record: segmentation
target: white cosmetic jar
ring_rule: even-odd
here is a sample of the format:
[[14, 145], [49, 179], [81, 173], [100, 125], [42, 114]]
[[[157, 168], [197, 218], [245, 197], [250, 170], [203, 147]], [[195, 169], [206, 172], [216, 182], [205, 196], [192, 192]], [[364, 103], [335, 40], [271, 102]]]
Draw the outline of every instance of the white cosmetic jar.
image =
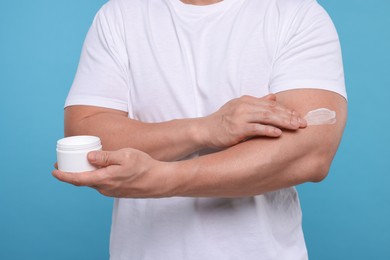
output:
[[57, 157], [58, 169], [65, 172], [78, 172], [91, 171], [97, 168], [88, 162], [87, 155], [90, 151], [101, 150], [102, 148], [101, 142], [99, 137], [93, 136], [73, 136], [61, 139], [57, 141]]

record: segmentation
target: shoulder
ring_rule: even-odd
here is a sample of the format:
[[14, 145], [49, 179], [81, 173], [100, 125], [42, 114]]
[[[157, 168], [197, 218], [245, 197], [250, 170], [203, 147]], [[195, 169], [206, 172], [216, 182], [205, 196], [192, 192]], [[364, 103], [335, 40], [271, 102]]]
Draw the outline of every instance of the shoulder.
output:
[[161, 0], [154, 0], [156, 1], [150, 0], [109, 0], [99, 9], [98, 15], [104, 16], [107, 19], [111, 21], [118, 22], [125, 24], [130, 24], [143, 19], [145, 17], [145, 13], [148, 9], [151, 3], [152, 2], [163, 1]]
[[105, 20], [110, 23], [124, 23], [128, 17], [132, 17], [135, 13], [140, 11], [147, 1], [148, 0], [109, 0], [103, 4], [95, 16], [99, 19]]
[[127, 12], [135, 9], [139, 9], [141, 6], [145, 5], [146, 0], [109, 0], [100, 8], [99, 13], [102, 13], [109, 16], [114, 16], [119, 14], [122, 15]]
[[96, 14], [93, 22], [92, 27], [96, 27], [97, 32], [109, 35], [114, 38], [116, 37], [125, 38], [125, 25], [127, 22], [127, 13], [129, 13], [129, 8], [136, 5], [136, 3], [140, 3], [142, 0], [109, 0], [102, 5]]
[[316, 0], [271, 0], [271, 1], [270, 5], [274, 8], [271, 9], [277, 10], [277, 11], [281, 17], [286, 18], [293, 18], [297, 16], [304, 16], [322, 13], [326, 13], [324, 10]]
[[317, 27], [317, 25], [323, 26], [331, 28], [333, 25], [331, 19], [325, 9], [315, 0], [270, 0], [269, 3], [268, 13], [267, 17], [273, 24], [277, 25], [275, 29], [277, 28], [282, 30], [282, 33], [293, 34], [298, 33], [296, 32], [310, 28]]

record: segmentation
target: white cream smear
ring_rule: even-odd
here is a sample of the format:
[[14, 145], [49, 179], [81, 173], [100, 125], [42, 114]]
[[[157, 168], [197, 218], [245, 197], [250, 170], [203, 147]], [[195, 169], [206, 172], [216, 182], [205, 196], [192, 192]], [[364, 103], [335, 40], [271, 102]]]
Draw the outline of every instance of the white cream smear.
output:
[[335, 124], [336, 122], [336, 112], [328, 109], [326, 108], [320, 108], [308, 112], [305, 116], [304, 118], [307, 122], [307, 125], [318, 125], [331, 124]]

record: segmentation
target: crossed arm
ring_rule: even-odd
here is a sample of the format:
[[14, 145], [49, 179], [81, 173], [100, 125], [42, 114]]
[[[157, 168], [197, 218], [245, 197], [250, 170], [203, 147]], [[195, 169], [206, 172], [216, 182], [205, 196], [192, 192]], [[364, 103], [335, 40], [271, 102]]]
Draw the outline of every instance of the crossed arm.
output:
[[[288, 109], [280, 113], [285, 116], [271, 120], [273, 125], [283, 124], [279, 128], [287, 129], [281, 134], [271, 126], [262, 127], [264, 134], [252, 134], [259, 137], [242, 142], [231, 141], [232, 146], [222, 151], [189, 160], [174, 162], [164, 162], [160, 160], [178, 158], [189, 151], [196, 150], [197, 142], [193, 142], [188, 148], [175, 152], [164, 158], [160, 155], [152, 156], [159, 159], [154, 159], [146, 153], [135, 149], [125, 149], [113, 152], [92, 152], [89, 156], [90, 161], [103, 168], [90, 172], [77, 174], [54, 171], [53, 175], [60, 180], [80, 186], [89, 186], [95, 188], [104, 195], [116, 197], [157, 197], [180, 196], [206, 196], [227, 197], [255, 195], [311, 181], [316, 182], [325, 178], [340, 141], [347, 117], [347, 108], [345, 99], [337, 94], [329, 91], [308, 89], [284, 91], [276, 95], [277, 102], [296, 111], [302, 115], [313, 109], [325, 107], [337, 112], [337, 124], [305, 127], [304, 123], [296, 124], [300, 117]], [[78, 132], [67, 131], [71, 134], [92, 134], [91, 130], [84, 129]], [[110, 143], [112, 149], [120, 148], [120, 144]], [[106, 140], [116, 140], [115, 132]], [[189, 131], [179, 127], [183, 132], [192, 133]], [[203, 141], [198, 141], [201, 147]]]
[[279, 137], [282, 132], [279, 128], [293, 130], [306, 126], [298, 114], [293, 110], [279, 104], [274, 94], [261, 98], [246, 96], [231, 100], [214, 113], [205, 117], [174, 120], [157, 123], [146, 123], [128, 118], [127, 113], [122, 111], [98, 107], [84, 106], [72, 106], [65, 109], [65, 135], [70, 136], [84, 134], [99, 136], [102, 140], [104, 150], [116, 150], [124, 148], [133, 148], [143, 151], [158, 160], [167, 161], [175, 161], [204, 148], [225, 148], [234, 145], [251, 136], [258, 136]]

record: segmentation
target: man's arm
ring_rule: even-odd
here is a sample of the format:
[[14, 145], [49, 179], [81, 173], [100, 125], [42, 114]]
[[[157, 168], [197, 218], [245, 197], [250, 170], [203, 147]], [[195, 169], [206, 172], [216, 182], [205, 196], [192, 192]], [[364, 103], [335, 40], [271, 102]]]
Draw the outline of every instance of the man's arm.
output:
[[196, 130], [200, 128], [198, 120], [194, 119], [189, 119], [175, 120], [159, 123], [146, 123], [128, 118], [127, 112], [100, 107], [90, 106], [70, 106], [65, 109], [65, 136], [82, 135], [91, 135], [100, 136], [104, 150], [116, 150], [124, 148], [133, 148], [138, 149], [150, 154], [154, 158], [165, 161], [179, 159], [193, 152], [202, 148], [202, 143], [199, 135]]
[[284, 104], [292, 107], [302, 114], [315, 109], [323, 107], [337, 112], [337, 123], [329, 125], [310, 126], [304, 129], [289, 132], [285, 131], [279, 139], [257, 138], [240, 143], [223, 151], [189, 160], [177, 162], [162, 162], [154, 160], [146, 154], [134, 149], [125, 149], [113, 152], [91, 152], [88, 157], [91, 162], [102, 167], [96, 171], [76, 174], [53, 171], [53, 175], [60, 180], [79, 186], [91, 186], [106, 196], [119, 197], [134, 197], [205, 196], [222, 197], [251, 196], [292, 186], [306, 182], [318, 182], [325, 178], [341, 139], [347, 116], [347, 105], [345, 99], [341, 96], [330, 91], [305, 89], [288, 91], [277, 94], [278, 100]]
[[246, 96], [229, 101], [220, 109], [207, 117], [199, 118], [173, 120], [159, 123], [146, 123], [128, 118], [126, 112], [101, 107], [89, 106], [70, 106], [65, 109], [65, 136], [80, 135], [95, 135], [101, 138], [104, 150], [117, 150], [123, 148], [134, 148], [146, 152], [154, 158], [163, 161], [177, 160], [203, 148], [226, 148], [252, 136], [261, 136], [278, 137], [281, 133], [279, 128], [294, 130], [305, 126], [304, 122], [299, 123], [299, 115], [275, 101], [275, 95], [269, 95], [262, 98], [258, 98]]
[[343, 97], [335, 93], [322, 90], [303, 89], [282, 92], [277, 95], [277, 100], [287, 106], [293, 108], [301, 114], [305, 114], [311, 110], [323, 107], [335, 111], [337, 115], [335, 124], [329, 125], [309, 126], [294, 132], [284, 132], [278, 139], [258, 138], [239, 144], [223, 151], [187, 161], [175, 163], [170, 170], [175, 173], [170, 179], [174, 188], [173, 195], [178, 196], [244, 196], [260, 194], [300, 184], [306, 182], [318, 182], [325, 178], [340, 142], [347, 118], [347, 103]]

